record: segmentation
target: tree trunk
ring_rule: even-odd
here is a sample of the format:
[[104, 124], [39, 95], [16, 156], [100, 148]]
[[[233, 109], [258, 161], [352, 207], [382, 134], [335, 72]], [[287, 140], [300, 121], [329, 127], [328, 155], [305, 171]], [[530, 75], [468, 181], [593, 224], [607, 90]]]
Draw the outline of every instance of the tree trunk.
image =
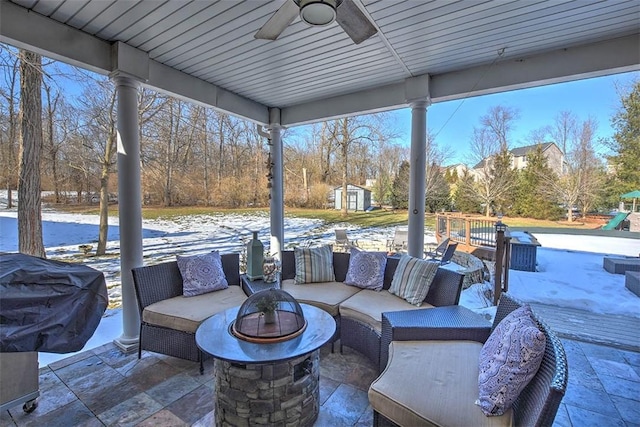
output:
[[170, 108], [170, 122], [168, 125], [169, 130], [169, 134], [167, 138], [167, 143], [165, 159], [165, 163], [166, 171], [164, 189], [164, 207], [172, 206], [172, 195], [171, 188], [173, 181], [173, 159], [172, 152], [174, 148], [173, 138], [174, 140], [173, 131], [173, 108]]
[[108, 238], [108, 215], [109, 193], [109, 179], [111, 168], [116, 150], [117, 135], [115, 114], [116, 102], [116, 93], [114, 89], [109, 96], [109, 107], [105, 114], [107, 140], [105, 146], [103, 156], [101, 160], [100, 183], [100, 214], [98, 243], [96, 251], [96, 256], [105, 255]]
[[221, 189], [223, 175], [224, 157], [224, 134], [223, 125], [224, 127], [223, 115], [219, 113], [218, 116], [218, 151], [219, 159], [218, 157], [217, 179], [217, 183], [218, 191], [222, 190]]
[[99, 228], [98, 245], [96, 251], [96, 255], [104, 255], [106, 252], [106, 247], [108, 239], [108, 212], [109, 194], [108, 190], [109, 186], [109, 177], [111, 161], [115, 150], [115, 142], [116, 138], [115, 129], [115, 123], [112, 123], [113, 127], [105, 148], [104, 158], [101, 166], [100, 187], [100, 215]]
[[348, 196], [347, 192], [348, 186], [348, 150], [349, 146], [348, 141], [349, 136], [348, 123], [346, 118], [341, 120], [342, 124], [342, 143], [341, 145], [342, 151], [342, 204], [341, 215], [345, 218], [348, 214], [348, 208], [347, 204]]
[[60, 187], [60, 179], [59, 179], [57, 159], [58, 153], [58, 147], [56, 147], [54, 137], [54, 119], [56, 107], [58, 100], [57, 96], [52, 105], [51, 94], [51, 89], [49, 86], [45, 86], [47, 98], [47, 121], [48, 129], [47, 142], [51, 165], [51, 169], [54, 188], [55, 200], [56, 204], [61, 202]]
[[18, 191], [18, 224], [19, 252], [40, 257], [46, 257], [42, 235], [41, 204], [41, 187], [40, 165], [42, 146], [42, 103], [41, 94], [42, 76], [41, 59], [40, 55], [20, 49], [21, 94], [20, 98], [22, 118], [21, 123], [21, 136], [19, 182]]
[[103, 163], [101, 167], [100, 188], [100, 213], [99, 228], [98, 243], [96, 251], [96, 256], [105, 255], [108, 235], [108, 198], [109, 166]]
[[13, 190], [17, 188], [16, 177], [16, 170], [19, 166], [16, 161], [16, 151], [19, 151], [19, 142], [17, 142], [17, 130], [19, 117], [16, 113], [16, 99], [14, 96], [15, 88], [19, 71], [19, 60], [12, 64], [11, 71], [7, 79], [9, 84], [7, 100], [8, 108], [9, 141], [8, 142], [9, 146], [8, 157], [5, 161], [8, 161], [7, 182], [7, 209], [13, 208]]

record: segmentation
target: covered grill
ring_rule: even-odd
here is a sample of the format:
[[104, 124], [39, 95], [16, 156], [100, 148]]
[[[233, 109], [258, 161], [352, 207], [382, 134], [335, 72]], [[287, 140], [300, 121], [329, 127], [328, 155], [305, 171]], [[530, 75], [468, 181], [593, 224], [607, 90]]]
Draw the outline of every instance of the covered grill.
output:
[[108, 305], [108, 297], [105, 279], [103, 273], [87, 266], [44, 259], [23, 254], [0, 254], [0, 352], [25, 352], [32, 351], [56, 353], [67, 353], [81, 350], [94, 333]]

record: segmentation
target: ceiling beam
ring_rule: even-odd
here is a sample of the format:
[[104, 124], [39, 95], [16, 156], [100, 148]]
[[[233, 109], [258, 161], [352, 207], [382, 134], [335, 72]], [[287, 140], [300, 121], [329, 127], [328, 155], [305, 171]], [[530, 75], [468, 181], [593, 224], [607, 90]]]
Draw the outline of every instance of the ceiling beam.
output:
[[[542, 54], [500, 62], [494, 64], [430, 76], [429, 89], [431, 102], [436, 103], [450, 100], [571, 81], [631, 71], [640, 70], [640, 34], [636, 34], [616, 39], [558, 50]], [[343, 116], [370, 113], [408, 107], [405, 97], [405, 87], [403, 83], [399, 83], [291, 106], [282, 109], [283, 126], [292, 126], [311, 123]], [[424, 74], [415, 78], [424, 78]]]
[[432, 75], [430, 85], [432, 102], [438, 102], [532, 87], [640, 70], [640, 33], [628, 36], [591, 44], [566, 48], [528, 57], [499, 61], [492, 65], [481, 66], [455, 72]]
[[61, 24], [55, 21], [4, 0], [0, 0], [0, 41], [21, 49], [29, 50], [44, 56], [101, 74], [106, 75], [111, 71], [111, 44], [69, 26]]

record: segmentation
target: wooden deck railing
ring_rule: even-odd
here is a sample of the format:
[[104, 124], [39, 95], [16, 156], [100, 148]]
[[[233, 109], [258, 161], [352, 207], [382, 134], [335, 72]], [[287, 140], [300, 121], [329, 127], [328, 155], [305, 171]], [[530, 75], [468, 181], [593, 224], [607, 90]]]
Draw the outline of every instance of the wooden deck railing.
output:
[[456, 214], [445, 214], [436, 214], [436, 233], [438, 241], [447, 237], [463, 246], [470, 248], [485, 247], [495, 247], [496, 242], [495, 237], [495, 220], [463, 216]]
[[508, 227], [499, 220], [488, 219], [464, 216], [460, 214], [450, 213], [436, 214], [436, 237], [439, 242], [447, 237], [452, 241], [458, 243], [458, 249], [472, 254], [483, 260], [495, 262], [495, 273], [494, 302], [496, 305], [502, 293], [508, 290], [509, 267], [510, 261], [510, 238]]

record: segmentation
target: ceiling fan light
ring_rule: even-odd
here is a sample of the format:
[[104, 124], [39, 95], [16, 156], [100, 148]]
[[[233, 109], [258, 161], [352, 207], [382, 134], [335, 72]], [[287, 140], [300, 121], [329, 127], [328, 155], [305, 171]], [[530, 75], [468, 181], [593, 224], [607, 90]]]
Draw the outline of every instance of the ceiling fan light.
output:
[[337, 0], [299, 0], [300, 12], [300, 16], [303, 22], [313, 26], [322, 26], [331, 24], [335, 20], [336, 16]]

